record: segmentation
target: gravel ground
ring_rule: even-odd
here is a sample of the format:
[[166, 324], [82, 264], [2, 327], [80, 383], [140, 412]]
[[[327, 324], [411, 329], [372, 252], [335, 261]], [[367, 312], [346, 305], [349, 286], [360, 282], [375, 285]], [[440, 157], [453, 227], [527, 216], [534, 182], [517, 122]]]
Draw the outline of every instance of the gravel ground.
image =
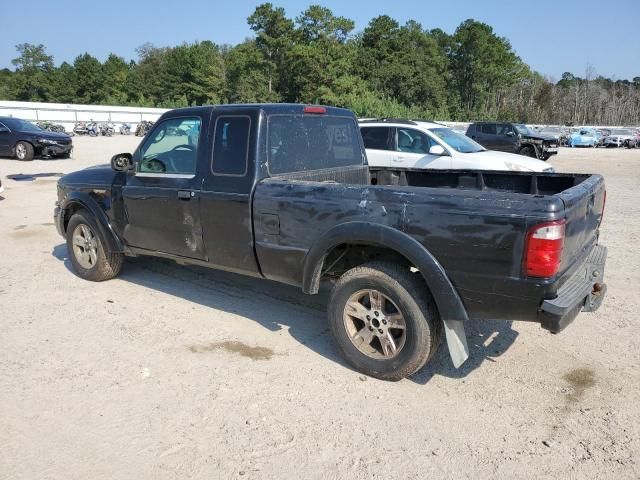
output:
[[444, 344], [433, 362], [412, 378], [394, 384], [367, 378], [347, 367], [334, 348], [324, 317], [326, 296], [306, 297], [293, 288], [154, 259], [128, 260], [120, 278], [99, 284], [82, 281], [71, 272], [66, 247], [52, 224], [56, 177], [42, 177], [28, 183], [5, 179], [11, 173], [67, 172], [107, 161], [112, 154], [133, 149], [139, 139], [119, 136], [112, 138], [75, 138], [76, 152], [72, 160], [37, 160], [27, 163], [0, 158], [0, 174], [6, 190], [0, 203], [0, 414], [0, 478], [10, 479], [359, 478], [640, 478], [640, 437], [640, 357], [639, 346], [640, 271], [637, 253], [640, 233], [640, 150], [564, 149], [551, 162], [561, 171], [599, 172], [606, 176], [608, 198], [601, 240], [610, 248], [606, 275], [609, 294], [600, 311], [582, 315], [565, 332], [553, 336], [532, 323], [482, 322], [468, 327], [471, 357], [461, 370], [453, 369]]

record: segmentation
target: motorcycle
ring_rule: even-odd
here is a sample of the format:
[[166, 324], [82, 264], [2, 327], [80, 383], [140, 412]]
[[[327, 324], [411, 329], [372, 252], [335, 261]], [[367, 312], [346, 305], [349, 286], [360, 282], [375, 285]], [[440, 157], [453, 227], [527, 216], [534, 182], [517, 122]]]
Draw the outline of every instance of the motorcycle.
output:
[[95, 137], [99, 135], [100, 134], [100, 130], [98, 124], [92, 121], [86, 124], [87, 131], [89, 136]]
[[65, 133], [66, 131], [64, 126], [60, 124], [58, 124], [48, 121], [38, 121], [40, 122], [36, 122], [36, 125], [43, 130], [60, 133]]
[[115, 132], [115, 128], [112, 122], [107, 122], [109, 123], [103, 123], [98, 126], [101, 135], [111, 137]]
[[93, 137], [98, 136], [99, 132], [98, 126], [96, 122], [91, 121], [89, 122], [76, 122], [73, 131], [74, 134], [79, 135], [88, 135]]
[[130, 135], [131, 131], [131, 127], [130, 124], [126, 123], [122, 123], [124, 124], [121, 124], [119, 131], [121, 135]]
[[73, 133], [77, 135], [84, 135], [88, 134], [88, 133], [85, 122], [76, 122], [73, 129]]
[[154, 122], [148, 121], [141, 121], [137, 126], [135, 133], [136, 136], [142, 137], [146, 135], [146, 134], [151, 128], [154, 124]]

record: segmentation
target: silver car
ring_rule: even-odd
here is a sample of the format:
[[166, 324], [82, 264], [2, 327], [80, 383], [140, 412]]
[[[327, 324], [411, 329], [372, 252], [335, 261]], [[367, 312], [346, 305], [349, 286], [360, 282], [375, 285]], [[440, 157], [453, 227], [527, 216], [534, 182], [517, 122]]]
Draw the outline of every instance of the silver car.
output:
[[611, 134], [604, 138], [604, 146], [609, 147], [620, 147], [624, 145], [626, 141], [634, 139], [634, 134], [633, 130], [629, 129], [611, 129]]

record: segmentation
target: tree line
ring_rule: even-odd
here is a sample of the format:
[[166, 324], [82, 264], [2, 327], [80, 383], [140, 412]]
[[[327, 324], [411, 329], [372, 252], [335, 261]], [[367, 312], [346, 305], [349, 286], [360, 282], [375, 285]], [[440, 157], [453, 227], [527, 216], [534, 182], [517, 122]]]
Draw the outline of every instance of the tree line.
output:
[[146, 43], [136, 49], [137, 61], [129, 61], [113, 53], [103, 63], [88, 53], [80, 54], [72, 64], [65, 62], [56, 67], [44, 45], [22, 44], [16, 46], [18, 56], [12, 62], [14, 69], [0, 69], [0, 99], [68, 103], [142, 106], [169, 108], [216, 103], [277, 102], [321, 103], [351, 108], [358, 116], [428, 118], [463, 121], [484, 119], [553, 124], [640, 124], [640, 76], [630, 80], [614, 80], [597, 75], [588, 67], [583, 78], [567, 72], [556, 83], [532, 70], [514, 51], [508, 40], [495, 34], [491, 26], [471, 19], [462, 22], [452, 35], [440, 29], [425, 30], [418, 22], [411, 20], [403, 25], [385, 14], [372, 19], [362, 32], [354, 32], [355, 22], [319, 5], [312, 5], [295, 18], [288, 17], [284, 9], [265, 2], [246, 19], [255, 36], [237, 45], [219, 45], [207, 40], [165, 48]]

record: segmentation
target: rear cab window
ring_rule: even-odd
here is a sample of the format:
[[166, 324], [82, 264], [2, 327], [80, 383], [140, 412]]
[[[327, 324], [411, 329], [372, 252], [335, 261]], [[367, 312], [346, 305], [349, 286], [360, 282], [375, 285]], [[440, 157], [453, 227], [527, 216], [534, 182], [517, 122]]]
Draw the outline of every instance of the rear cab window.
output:
[[222, 115], [217, 118], [215, 124], [212, 166], [211, 170], [214, 175], [223, 176], [245, 176], [248, 168], [249, 140], [251, 125], [251, 117], [242, 115]]
[[289, 114], [280, 115], [276, 114], [268, 116], [268, 170], [270, 175], [274, 175], [294, 172], [353, 166], [362, 166], [364, 162], [364, 153], [362, 147], [358, 125], [353, 117], [344, 116]]

